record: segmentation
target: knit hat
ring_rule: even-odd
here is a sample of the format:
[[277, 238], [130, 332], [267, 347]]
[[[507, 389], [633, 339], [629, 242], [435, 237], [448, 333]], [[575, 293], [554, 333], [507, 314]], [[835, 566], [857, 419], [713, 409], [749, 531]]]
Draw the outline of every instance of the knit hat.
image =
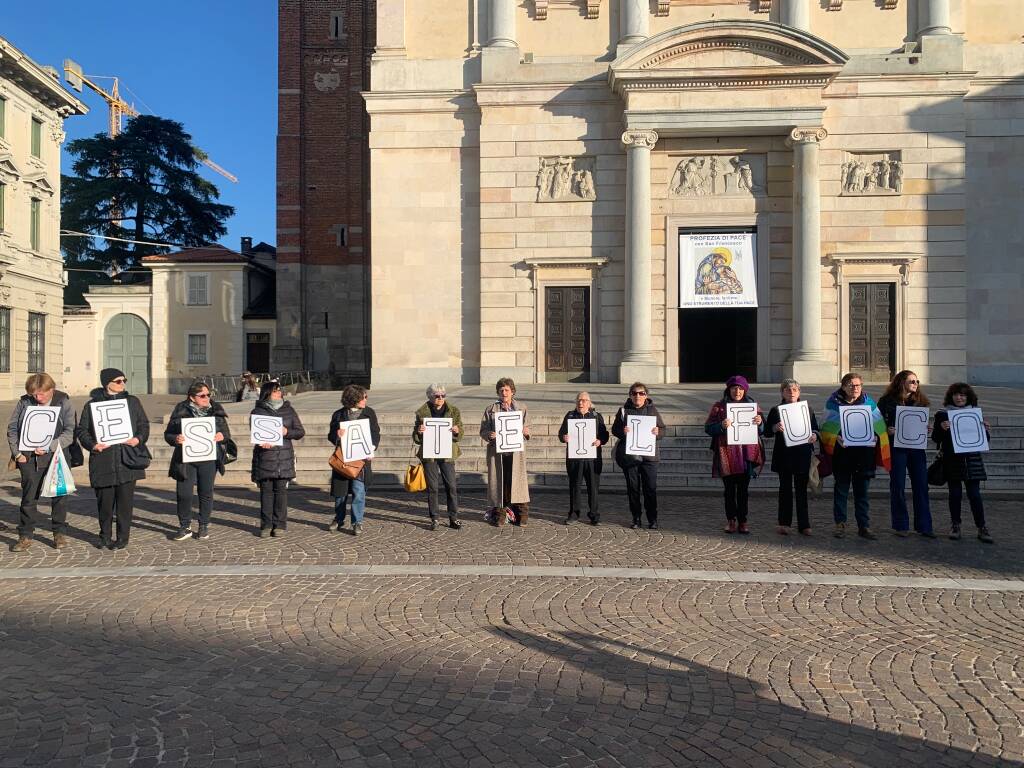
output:
[[749, 390], [749, 384], [746, 378], [740, 375], [736, 375], [729, 378], [726, 383], [726, 390], [730, 389], [735, 386], [738, 386], [742, 388], [745, 395]]
[[123, 371], [115, 368], [106, 368], [101, 370], [100, 377], [101, 384], [104, 388], [115, 379], [118, 378], [127, 378]]

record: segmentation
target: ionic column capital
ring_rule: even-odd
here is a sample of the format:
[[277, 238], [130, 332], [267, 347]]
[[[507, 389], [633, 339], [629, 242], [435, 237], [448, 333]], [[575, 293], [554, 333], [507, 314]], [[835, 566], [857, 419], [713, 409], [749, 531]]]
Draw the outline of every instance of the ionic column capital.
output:
[[787, 138], [787, 145], [792, 146], [795, 144], [805, 144], [812, 143], [816, 144], [824, 140], [828, 135], [826, 130], [821, 127], [813, 127], [809, 128], [799, 127], [792, 130]]
[[646, 149], [653, 149], [659, 138], [657, 132], [652, 130], [633, 130], [624, 132], [621, 137], [622, 143], [628, 147], [633, 146]]

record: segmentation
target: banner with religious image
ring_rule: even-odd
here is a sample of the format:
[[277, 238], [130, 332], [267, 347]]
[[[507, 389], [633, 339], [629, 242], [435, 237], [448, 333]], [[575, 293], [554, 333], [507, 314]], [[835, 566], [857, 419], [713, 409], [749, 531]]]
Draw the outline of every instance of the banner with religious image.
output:
[[757, 307], [755, 250], [754, 245], [755, 234], [751, 232], [728, 233], [680, 233], [679, 252], [680, 308], [741, 307]]

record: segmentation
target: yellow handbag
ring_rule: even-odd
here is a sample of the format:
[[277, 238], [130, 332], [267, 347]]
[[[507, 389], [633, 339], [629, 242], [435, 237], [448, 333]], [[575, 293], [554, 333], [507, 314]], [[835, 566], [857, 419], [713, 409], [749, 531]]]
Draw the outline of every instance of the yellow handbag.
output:
[[426, 482], [424, 469], [422, 463], [414, 463], [409, 465], [405, 473], [404, 484], [405, 490], [409, 492], [420, 492], [426, 490]]

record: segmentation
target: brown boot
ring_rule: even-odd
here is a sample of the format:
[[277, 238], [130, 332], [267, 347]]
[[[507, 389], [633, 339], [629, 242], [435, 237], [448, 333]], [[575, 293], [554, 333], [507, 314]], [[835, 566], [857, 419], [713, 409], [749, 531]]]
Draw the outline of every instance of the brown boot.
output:
[[62, 533], [54, 533], [53, 542], [54, 548], [59, 550], [67, 547], [68, 545], [67, 537]]
[[522, 527], [526, 525], [528, 520], [529, 514], [528, 506], [525, 504], [519, 504], [517, 511], [517, 524]]
[[22, 536], [15, 544], [11, 546], [11, 552], [22, 552], [28, 550], [32, 543], [31, 538]]

